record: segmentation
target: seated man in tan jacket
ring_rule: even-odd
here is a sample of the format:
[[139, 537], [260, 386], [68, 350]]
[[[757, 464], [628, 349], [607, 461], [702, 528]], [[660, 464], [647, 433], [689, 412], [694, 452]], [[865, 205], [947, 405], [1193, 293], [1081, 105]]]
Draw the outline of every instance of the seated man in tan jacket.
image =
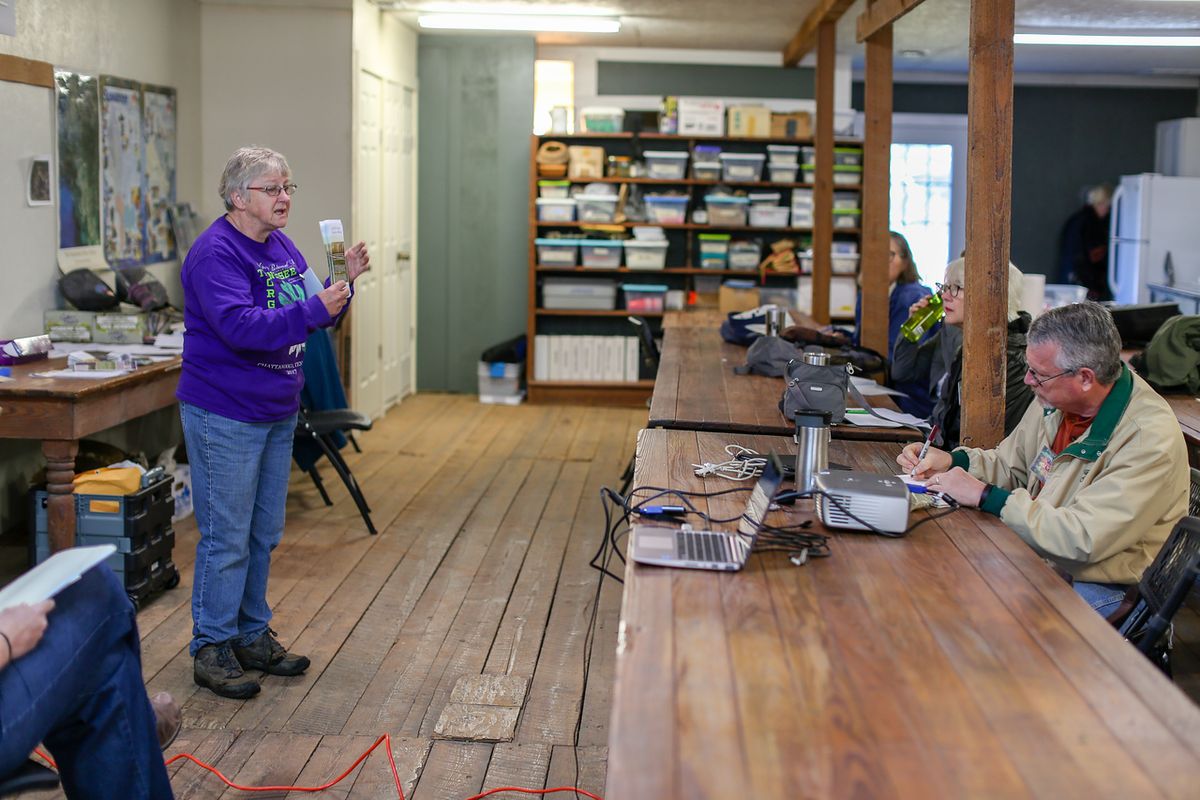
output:
[[1167, 403], [1120, 360], [1120, 339], [1108, 310], [1095, 303], [1081, 303], [1053, 309], [1035, 320], [1028, 333], [1026, 382], [1040, 403], [1031, 404], [1018, 425], [994, 450], [959, 448], [949, 453], [933, 448], [918, 462], [920, 444], [908, 445], [896, 461], [962, 504], [996, 515], [1034, 549], [1072, 577], [1076, 591], [1100, 613], [1106, 616], [1118, 606], [1128, 585], [1135, 584], [1153, 560], [1176, 522], [1187, 513], [1189, 475], [1186, 448], [1178, 421]]

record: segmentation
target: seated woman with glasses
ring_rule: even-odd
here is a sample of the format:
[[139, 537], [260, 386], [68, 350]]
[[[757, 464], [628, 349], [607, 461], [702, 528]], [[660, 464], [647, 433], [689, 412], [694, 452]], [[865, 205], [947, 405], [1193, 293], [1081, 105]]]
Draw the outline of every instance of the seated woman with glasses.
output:
[[[905, 237], [893, 230], [889, 235], [889, 265], [888, 269], [889, 289], [888, 346], [887, 353], [891, 353], [899, 336], [900, 328], [907, 319], [910, 307], [922, 298], [932, 295], [930, 289], [920, 282], [920, 277], [913, 259], [911, 249]], [[924, 382], [897, 383], [893, 374], [892, 386], [906, 393], [907, 397], [896, 397], [903, 411], [925, 418], [930, 413], [933, 404]], [[857, 331], [861, 331], [861, 290], [855, 309], [855, 345], [859, 344]]]
[[[928, 420], [939, 427], [938, 434], [932, 444], [947, 451], [958, 446], [961, 418], [962, 330], [965, 303], [964, 286], [964, 260], [960, 258], [947, 266], [943, 284], [939, 285], [945, 311], [944, 326], [924, 342], [914, 344], [901, 337], [896, 340], [891, 364], [893, 382], [921, 383], [929, 388], [934, 404]], [[1026, 338], [1032, 316], [1020, 309], [1023, 283], [1022, 273], [1010, 263], [1008, 278], [1008, 322], [1006, 348], [1006, 394], [1004, 431], [1006, 435], [1015, 428], [1033, 398], [1033, 393], [1024, 381], [1027, 365], [1025, 356]], [[928, 304], [929, 298], [925, 297], [913, 304], [908, 312], [914, 313]]]

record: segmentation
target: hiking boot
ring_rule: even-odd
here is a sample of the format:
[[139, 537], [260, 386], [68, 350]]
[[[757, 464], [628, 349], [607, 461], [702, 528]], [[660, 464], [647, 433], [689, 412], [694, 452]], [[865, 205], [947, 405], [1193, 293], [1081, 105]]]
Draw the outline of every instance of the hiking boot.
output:
[[246, 675], [229, 642], [202, 646], [194, 657], [194, 680], [197, 685], [208, 688], [220, 696], [235, 699], [247, 699], [259, 693], [260, 686], [258, 681]]
[[149, 699], [155, 717], [157, 739], [161, 749], [165, 750], [174, 740], [180, 731], [182, 723], [181, 709], [171, 694], [167, 692], [160, 692]]
[[243, 646], [233, 645], [233, 652], [244, 669], [257, 669], [272, 675], [283, 676], [296, 676], [302, 674], [310, 665], [310, 661], [307, 657], [288, 653], [275, 637], [274, 631], [268, 629], [250, 644]]

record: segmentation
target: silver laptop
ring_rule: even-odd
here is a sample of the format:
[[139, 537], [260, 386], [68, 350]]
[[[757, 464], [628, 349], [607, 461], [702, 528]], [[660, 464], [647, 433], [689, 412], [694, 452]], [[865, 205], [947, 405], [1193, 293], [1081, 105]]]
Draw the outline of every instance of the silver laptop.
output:
[[730, 571], [740, 570], [746, 562], [763, 521], [781, 485], [782, 475], [769, 459], [761, 476], [750, 495], [736, 532], [682, 529], [657, 525], [639, 524], [632, 525], [631, 558], [638, 563], [673, 567]]

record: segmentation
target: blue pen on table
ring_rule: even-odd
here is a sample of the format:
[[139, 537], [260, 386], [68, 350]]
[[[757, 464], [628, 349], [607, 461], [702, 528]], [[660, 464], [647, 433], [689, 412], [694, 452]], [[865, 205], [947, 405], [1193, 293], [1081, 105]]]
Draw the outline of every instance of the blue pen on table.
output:
[[917, 458], [917, 462], [910, 471], [909, 476], [914, 478], [917, 466], [923, 460], [927, 454], [933, 439], [939, 430], [939, 426], [934, 424], [931, 429], [920, 450]]

